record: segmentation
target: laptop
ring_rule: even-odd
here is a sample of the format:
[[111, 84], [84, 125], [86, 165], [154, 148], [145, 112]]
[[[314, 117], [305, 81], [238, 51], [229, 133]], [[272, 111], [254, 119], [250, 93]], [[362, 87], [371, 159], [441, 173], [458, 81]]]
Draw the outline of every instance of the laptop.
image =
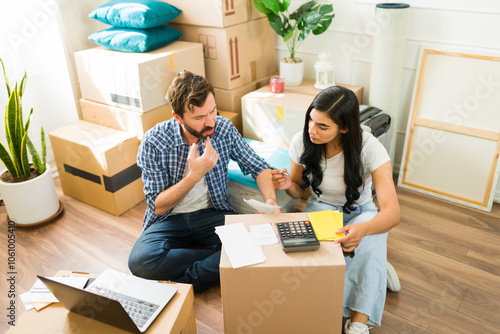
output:
[[88, 317], [133, 333], [144, 333], [163, 309], [177, 292], [177, 288], [167, 284], [158, 283], [157, 281], [147, 280], [111, 269], [107, 269], [84, 289], [75, 288], [42, 276], [36, 275], [47, 287], [65, 308], [72, 312]]

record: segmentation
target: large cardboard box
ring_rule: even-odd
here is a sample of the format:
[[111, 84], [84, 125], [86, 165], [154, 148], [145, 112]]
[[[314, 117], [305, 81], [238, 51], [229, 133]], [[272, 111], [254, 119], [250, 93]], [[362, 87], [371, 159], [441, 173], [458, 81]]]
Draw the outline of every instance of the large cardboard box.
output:
[[252, 12], [253, 0], [192, 0], [188, 1], [182, 0], [162, 0], [182, 10], [179, 16], [171, 22], [193, 25], [216, 27], [227, 27], [245, 22], [253, 18], [260, 17]]
[[[316, 96], [321, 90], [314, 87], [315, 79], [308, 78], [304, 78], [300, 86], [284, 86], [284, 92], [304, 94], [312, 95]], [[352, 85], [339, 83], [336, 83], [336, 85], [345, 87], [353, 91], [357, 98], [360, 105], [362, 104], [363, 96], [363, 86]]]
[[[342, 325], [342, 318], [345, 263], [340, 245], [329, 242], [322, 242], [319, 250], [310, 252], [284, 253], [279, 243], [261, 246], [266, 259], [263, 263], [233, 269], [224, 247], [221, 256], [220, 268], [221, 284], [221, 294], [225, 334], [247, 333], [341, 333]], [[251, 225], [271, 223], [276, 234], [275, 222], [307, 219], [307, 213], [286, 213], [282, 214], [226, 215], [226, 225], [243, 222], [247, 228]]]
[[182, 41], [175, 41], [162, 48], [150, 52], [140, 53], [129, 53], [110, 50], [102, 47], [98, 47], [76, 52], [75, 57], [82, 98], [97, 102], [121, 107], [142, 112], [150, 111], [166, 104], [165, 94], [174, 77], [184, 70], [188, 70], [200, 75], [205, 76], [202, 44]]
[[122, 131], [125, 131], [137, 136], [138, 139], [142, 139], [145, 133], [155, 125], [160, 122], [170, 119], [172, 116], [172, 109], [169, 103], [149, 111], [145, 112], [140, 112], [110, 105], [91, 101], [81, 98], [80, 102], [83, 120]]
[[[24, 312], [17, 322], [15, 326], [9, 327], [8, 334], [45, 333], [54, 333], [77, 334], [83, 333], [112, 334], [120, 334], [129, 333], [122, 330], [78, 314], [69, 312], [59, 303], [52, 303], [52, 304], [38, 311], [32, 310]], [[180, 333], [187, 334], [196, 334], [196, 328], [194, 310], [194, 295], [192, 285], [178, 283], [166, 282], [163, 284], [173, 284], [178, 290], [176, 294], [155, 320], [147, 331], [148, 334], [163, 333], [167, 333], [176, 334]], [[96, 277], [98, 275], [78, 272], [64, 271], [60, 270], [55, 276], [75, 276]]]
[[271, 75], [276, 72], [275, 44], [276, 34], [269, 24], [267, 17], [224, 28], [218, 28], [169, 23], [169, 25], [181, 31], [183, 35], [180, 39], [184, 41], [194, 42], [203, 44], [203, 51], [205, 59], [205, 65], [206, 77], [214, 87], [227, 90], [231, 90], [241, 86]]
[[[304, 78], [303, 83], [299, 86], [290, 87], [286, 86], [283, 93], [272, 93], [269, 85], [256, 90], [245, 95], [241, 98], [242, 110], [242, 116], [243, 136], [247, 138], [259, 140], [271, 144], [280, 146], [285, 148], [289, 147], [291, 139], [295, 133], [303, 130], [305, 119], [305, 114], [307, 109], [314, 98], [321, 90], [314, 88], [314, 79]], [[359, 104], [362, 101], [363, 87], [343, 84], [336, 84], [353, 90], [358, 99]]]
[[304, 129], [305, 115], [307, 109], [314, 98], [314, 95], [285, 92], [281, 93], [271, 93], [269, 86], [265, 86], [244, 96], [241, 98], [242, 108], [243, 137], [258, 140], [272, 145], [289, 148], [290, 142], [294, 134]]
[[143, 185], [141, 178], [141, 172], [136, 163], [139, 141], [137, 137], [132, 134], [84, 121], [77, 121], [48, 133], [51, 143], [62, 187], [64, 194], [115, 215], [120, 215], [132, 207], [144, 200]]

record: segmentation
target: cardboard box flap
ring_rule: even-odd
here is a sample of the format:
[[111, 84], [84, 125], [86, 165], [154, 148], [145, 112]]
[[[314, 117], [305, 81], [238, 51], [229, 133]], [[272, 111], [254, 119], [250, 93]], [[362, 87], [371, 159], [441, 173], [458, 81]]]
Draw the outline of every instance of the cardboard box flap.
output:
[[136, 158], [139, 140], [132, 134], [84, 121], [78, 121], [54, 130], [49, 134], [57, 164], [64, 162], [65, 170], [72, 173], [79, 173], [84, 176], [81, 171], [92, 174], [112, 176], [136, 164]]

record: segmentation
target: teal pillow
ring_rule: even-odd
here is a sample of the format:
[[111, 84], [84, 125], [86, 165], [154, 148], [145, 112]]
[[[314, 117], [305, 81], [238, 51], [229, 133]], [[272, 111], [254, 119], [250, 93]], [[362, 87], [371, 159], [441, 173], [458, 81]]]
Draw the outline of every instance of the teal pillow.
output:
[[181, 32], [169, 26], [162, 26], [158, 27], [145, 29], [113, 28], [106, 29], [92, 34], [87, 38], [98, 44], [111, 50], [129, 52], [144, 52], [153, 50], [168, 44], [176, 40], [182, 36]]
[[176, 18], [180, 14], [181, 10], [165, 2], [156, 0], [115, 0], [102, 5], [94, 9], [89, 15], [89, 17], [114, 27], [129, 28], [137, 28], [141, 29], [157, 27], [165, 24]]

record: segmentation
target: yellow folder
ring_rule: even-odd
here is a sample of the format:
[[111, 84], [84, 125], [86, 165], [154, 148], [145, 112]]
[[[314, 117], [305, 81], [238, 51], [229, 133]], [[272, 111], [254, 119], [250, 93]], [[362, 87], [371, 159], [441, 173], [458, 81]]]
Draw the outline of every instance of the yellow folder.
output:
[[321, 241], [328, 240], [332, 241], [343, 237], [344, 233], [339, 234], [334, 233], [343, 227], [343, 212], [335, 212], [331, 210], [326, 210], [324, 211], [312, 212], [308, 212], [309, 221], [310, 220], [317, 237]]

